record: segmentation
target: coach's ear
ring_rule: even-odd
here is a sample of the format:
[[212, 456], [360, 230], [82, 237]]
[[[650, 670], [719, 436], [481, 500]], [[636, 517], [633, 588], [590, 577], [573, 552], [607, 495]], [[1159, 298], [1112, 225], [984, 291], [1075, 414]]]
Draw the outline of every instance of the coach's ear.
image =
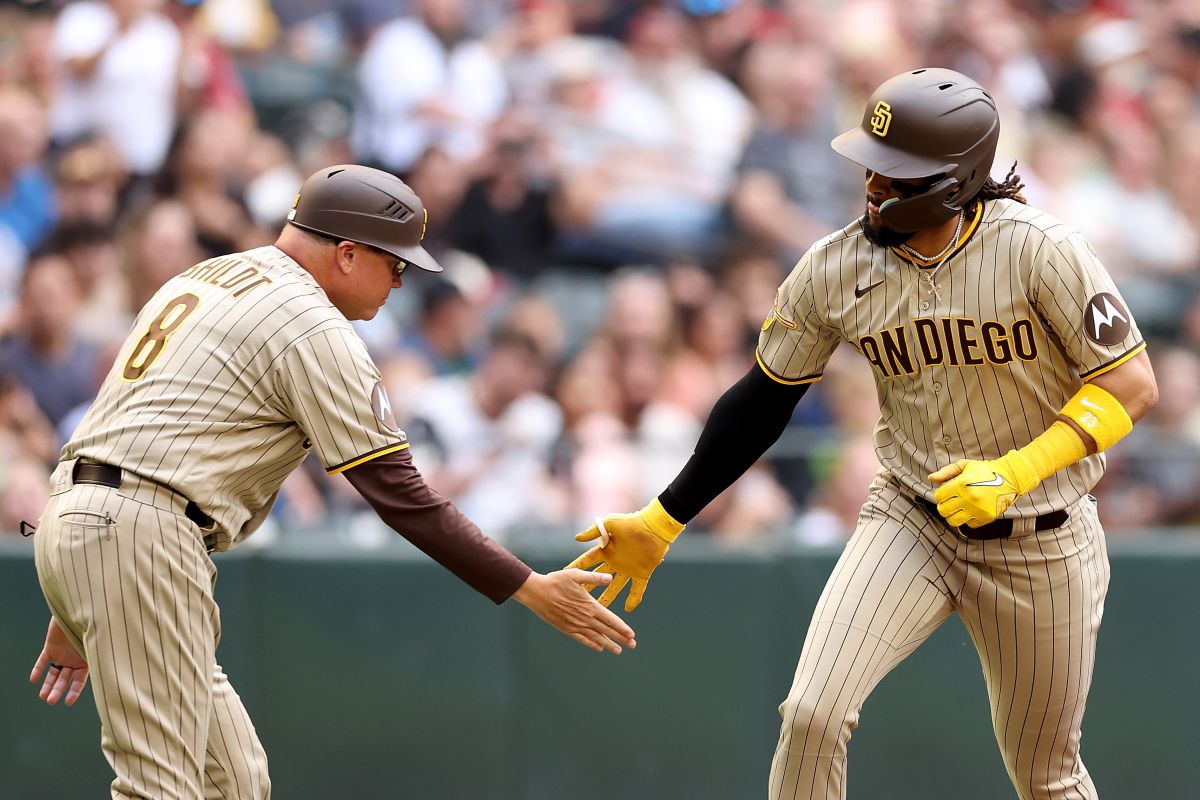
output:
[[335, 245], [334, 255], [336, 270], [347, 276], [352, 272], [357, 244], [347, 240], [342, 240]]

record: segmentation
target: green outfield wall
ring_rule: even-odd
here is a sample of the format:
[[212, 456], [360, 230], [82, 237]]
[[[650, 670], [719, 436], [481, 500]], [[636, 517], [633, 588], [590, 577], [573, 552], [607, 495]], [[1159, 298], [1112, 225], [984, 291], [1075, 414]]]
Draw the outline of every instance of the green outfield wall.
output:
[[[784, 550], [720, 553], [689, 533], [655, 576], [642, 608], [628, 617], [638, 631], [639, 648], [619, 657], [594, 654], [548, 628], [515, 603], [496, 608], [423, 557], [400, 546], [367, 553], [291, 540], [267, 550], [217, 556], [224, 636], [218, 655], [254, 718], [269, 755], [277, 800], [364, 798], [526, 800], [685, 800], [761, 798], [778, 729], [777, 705], [786, 692], [812, 609], [837, 552]], [[1112, 578], [1082, 750], [1104, 800], [1200, 798], [1200, 537], [1149, 537], [1111, 544]], [[954, 618], [882, 684], [868, 701], [850, 747], [850, 800], [998, 800], [1014, 797], [992, 739], [981, 671], [963, 626]], [[36, 582], [30, 546], [17, 541], [0, 549], [0, 800], [80, 800], [107, 797], [108, 769], [100, 754], [91, 692], [73, 709], [45, 707], [27, 680], [48, 616]], [[546, 570], [572, 557], [572, 549], [524, 553], [535, 566]]]

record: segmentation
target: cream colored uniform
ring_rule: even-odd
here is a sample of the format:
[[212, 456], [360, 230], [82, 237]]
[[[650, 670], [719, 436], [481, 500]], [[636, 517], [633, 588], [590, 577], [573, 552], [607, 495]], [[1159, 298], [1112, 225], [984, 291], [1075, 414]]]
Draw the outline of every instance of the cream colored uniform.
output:
[[[1002, 515], [1015, 521], [1011, 538], [969, 542], [918, 498], [933, 498], [927, 475], [960, 459], [995, 459], [1041, 435], [1084, 382], [1114, 368], [1145, 349], [1140, 334], [1110, 277], [1081, 236], [1047, 214], [1012, 200], [993, 200], [972, 209], [955, 251], [939, 264], [919, 262], [867, 242], [857, 222], [813, 245], [785, 281], [760, 336], [757, 357], [763, 370], [783, 384], [817, 381], [838, 342], [848, 341], [872, 365], [882, 415], [873, 434], [881, 467], [850, 539], [817, 604], [789, 695], [780, 708], [784, 721], [770, 776], [770, 798], [844, 798], [846, 747], [864, 700], [880, 679], [920, 645], [952, 612], [961, 616], [980, 654], [990, 698], [995, 732], [1011, 778], [1022, 800], [1098, 797], [1079, 755], [1080, 728], [1108, 581], [1108, 561], [1090, 490], [1104, 471], [1104, 456], [1092, 455], [1048, 478]], [[1037, 515], [1068, 511], [1068, 522], [1053, 530], [1034, 531]]]
[[[62, 461], [52, 477], [51, 498], [35, 536], [38, 575], [50, 608], [88, 662], [102, 727], [102, 747], [117, 776], [112, 786], [113, 798], [264, 798], [270, 795], [265, 756], [249, 718], [214, 657], [221, 625], [212, 592], [216, 571], [207, 551], [229, 549], [248, 537], [267, 514], [284, 479], [313, 448], [330, 473], [409, 446], [394, 420], [377, 370], [360, 338], [310, 274], [276, 247], [265, 247], [201, 263], [167, 282], [142, 310], [97, 398], [62, 453]], [[120, 489], [71, 480], [79, 458], [122, 468]], [[184, 514], [189, 499], [216, 522], [206, 530]]]

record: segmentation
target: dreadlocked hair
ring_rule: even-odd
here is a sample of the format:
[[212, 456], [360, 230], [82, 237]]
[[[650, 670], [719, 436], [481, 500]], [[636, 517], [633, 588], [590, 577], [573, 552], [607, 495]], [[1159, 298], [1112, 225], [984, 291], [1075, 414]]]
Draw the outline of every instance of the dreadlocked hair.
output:
[[988, 177], [976, 196], [976, 200], [1011, 199], [1024, 204], [1028, 202], [1020, 190], [1026, 185], [1022, 182], [1020, 175], [1016, 173], [1017, 164], [1015, 161], [1004, 180], [999, 183]]

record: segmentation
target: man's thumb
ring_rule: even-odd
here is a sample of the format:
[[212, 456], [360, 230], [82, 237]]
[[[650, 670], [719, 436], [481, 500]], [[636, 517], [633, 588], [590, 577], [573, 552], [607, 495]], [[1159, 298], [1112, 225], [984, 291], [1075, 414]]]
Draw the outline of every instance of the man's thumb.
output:
[[599, 538], [600, 532], [596, 524], [581, 532], [575, 535], [575, 540], [581, 542], [587, 542]]
[[961, 474], [965, 466], [966, 461], [958, 461], [939, 470], [927, 476], [932, 483], [941, 483], [954, 478]]

